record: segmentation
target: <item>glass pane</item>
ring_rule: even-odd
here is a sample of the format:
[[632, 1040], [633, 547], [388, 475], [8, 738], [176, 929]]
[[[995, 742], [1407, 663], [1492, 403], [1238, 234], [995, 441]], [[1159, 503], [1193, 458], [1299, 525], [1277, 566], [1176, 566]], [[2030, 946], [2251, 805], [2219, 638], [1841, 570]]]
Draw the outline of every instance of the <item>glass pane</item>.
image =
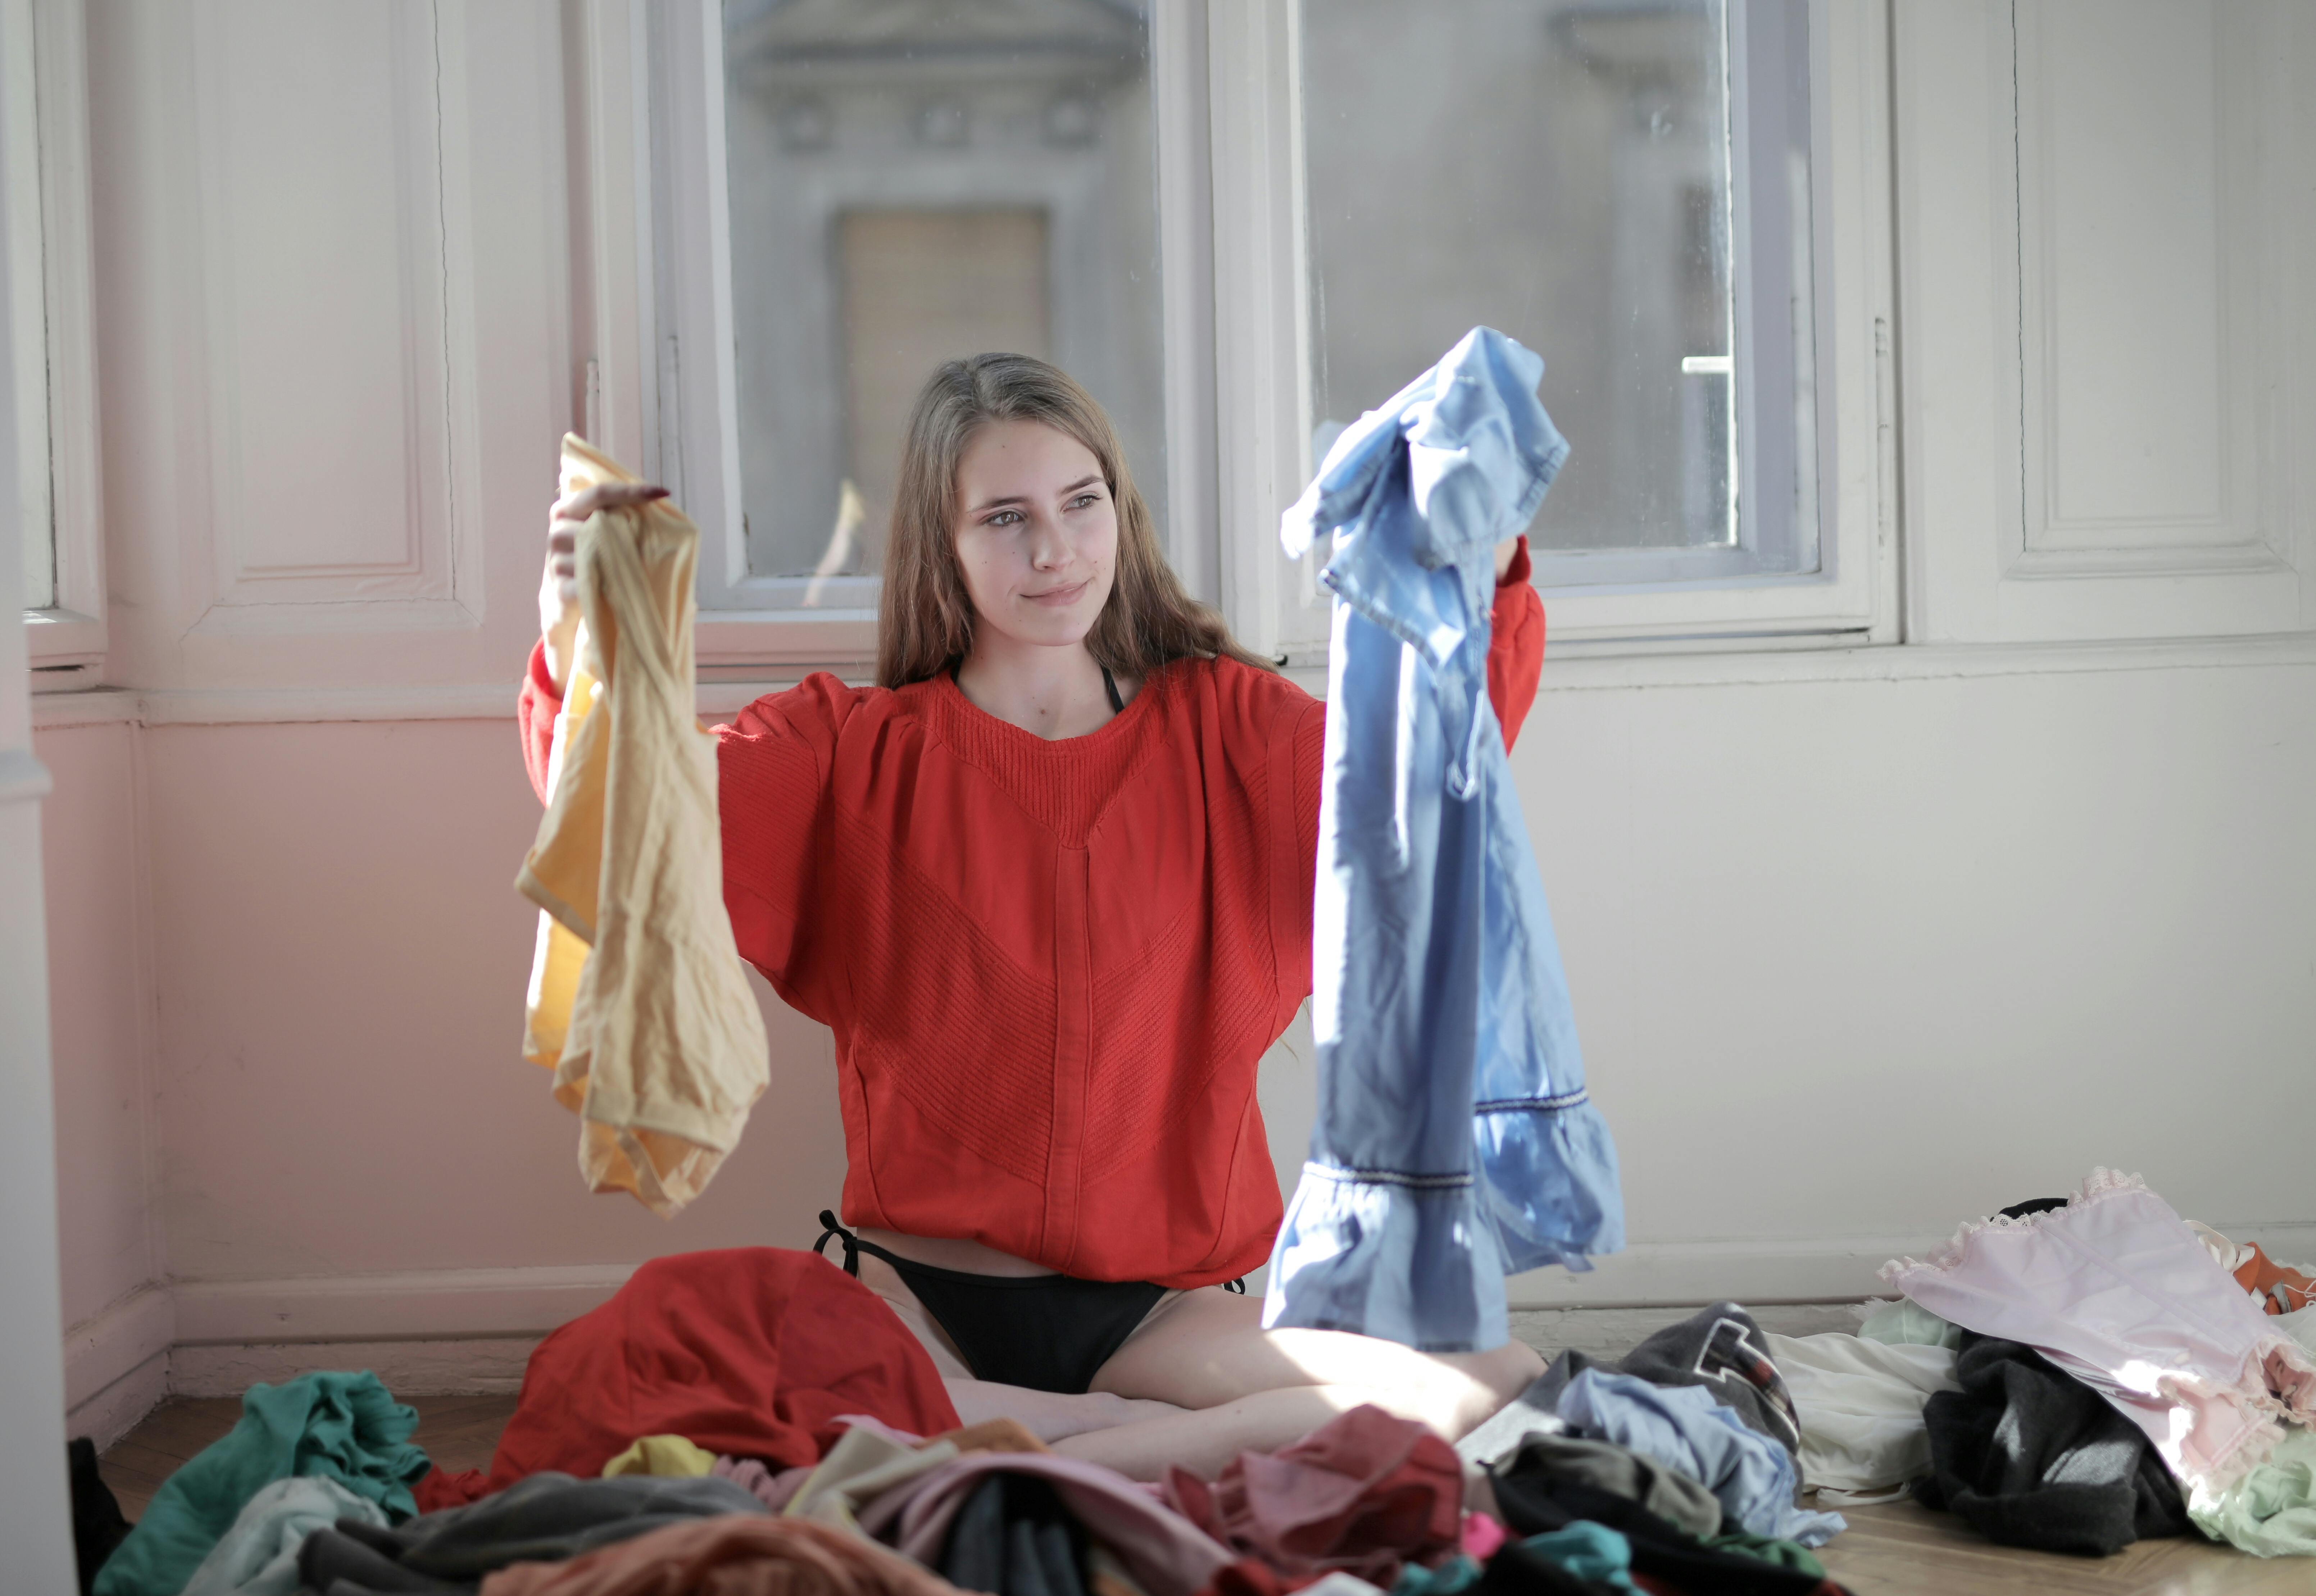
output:
[[740, 452], [752, 602], [825, 608], [872, 606], [906, 415], [926, 378], [944, 360], [1000, 349], [1053, 359], [1103, 402], [1122, 433], [1136, 483], [1164, 526], [1164, 469], [1154, 157], [1144, 7], [1109, 0], [725, 0], [726, 126]]
[[1498, 326], [1546, 358], [1542, 396], [1573, 450], [1531, 533], [1540, 550], [1710, 549], [1737, 541], [1728, 72], [1722, 0], [1305, 0], [1303, 58], [1318, 443], [1423, 369], [1474, 324]]

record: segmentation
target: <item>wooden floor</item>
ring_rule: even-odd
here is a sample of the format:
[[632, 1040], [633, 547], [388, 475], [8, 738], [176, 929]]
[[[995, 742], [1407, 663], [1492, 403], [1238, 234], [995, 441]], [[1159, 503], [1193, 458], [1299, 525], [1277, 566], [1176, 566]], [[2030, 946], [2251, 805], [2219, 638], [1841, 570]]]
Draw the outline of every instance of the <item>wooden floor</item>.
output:
[[[1940, 1596], [2307, 1596], [2316, 1590], [2316, 1559], [2263, 1560], [2196, 1538], [2142, 1542], [2108, 1559], [2075, 1558], [1998, 1547], [1976, 1538], [1952, 1518], [1905, 1503], [1842, 1510], [1851, 1528], [1820, 1553], [1831, 1574], [1858, 1596], [1936, 1592]], [[241, 1409], [237, 1399], [171, 1399], [103, 1456], [101, 1471], [131, 1520], [140, 1518], [153, 1493], [176, 1467], [231, 1429]], [[408, 1398], [422, 1416], [414, 1440], [446, 1470], [486, 1466], [516, 1399], [504, 1395]]]
[[[239, 1398], [170, 1398], [100, 1458], [100, 1472], [130, 1520], [140, 1520], [155, 1491], [178, 1466], [229, 1431], [241, 1414]], [[404, 1399], [421, 1414], [419, 1426], [413, 1439], [442, 1470], [452, 1471], [487, 1466], [503, 1428], [514, 1411], [516, 1397], [510, 1395], [419, 1396]]]
[[1850, 1528], [1818, 1553], [1830, 1575], [1858, 1596], [1881, 1596], [1893, 1592], [1939, 1592], [1955, 1596], [2017, 1596], [2046, 1592], [2059, 1596], [2308, 1596], [2316, 1590], [2316, 1558], [2263, 1559], [2196, 1537], [2141, 1542], [2107, 1559], [2083, 1558], [1998, 1547], [1978, 1538], [1953, 1517], [1908, 1502], [1874, 1507], [1839, 1509]]

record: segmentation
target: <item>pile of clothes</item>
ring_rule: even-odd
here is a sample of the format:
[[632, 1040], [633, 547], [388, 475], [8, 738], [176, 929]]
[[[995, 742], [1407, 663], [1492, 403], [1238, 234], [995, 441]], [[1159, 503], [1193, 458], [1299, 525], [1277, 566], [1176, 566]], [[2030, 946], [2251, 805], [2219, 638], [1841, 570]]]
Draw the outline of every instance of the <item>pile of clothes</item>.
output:
[[1871, 1307], [1856, 1333], [1778, 1337], [1726, 1302], [1660, 1331], [1616, 1364], [1567, 1351], [1516, 1401], [1452, 1448], [1420, 1425], [1362, 1406], [1277, 1452], [1243, 1454], [1212, 1481], [1180, 1470], [1154, 1485], [1054, 1451], [1011, 1418], [964, 1425], [924, 1351], [860, 1282], [813, 1254], [763, 1248], [689, 1254], [647, 1263], [611, 1301], [542, 1342], [489, 1471], [442, 1472], [412, 1441], [417, 1417], [368, 1373], [321, 1373], [248, 1392], [236, 1429], [174, 1474], [135, 1529], [82, 1507], [94, 1458], [84, 1445], [73, 1461], [85, 1586], [100, 1596], [341, 1596], [482, 1592], [483, 1596], [679, 1596], [690, 1592], [787, 1596], [1520, 1596], [1641, 1591], [1707, 1596], [1839, 1596], [1813, 1552], [1846, 1526], [1830, 1508], [1911, 1495], [2004, 1544], [2101, 1555], [2143, 1537], [2200, 1532], [2264, 1556], [2316, 1552], [2316, 1278], [2180, 1218], [2139, 1181], [2098, 1171], [2072, 1198], [2022, 1204], [1884, 1272], [1902, 1298]]
[[[1822, 1357], [1813, 1371], [1828, 1407], [1826, 1441], [1811, 1483], [1857, 1486], [1908, 1483], [1918, 1501], [1953, 1512], [1993, 1541], [2051, 1550], [2104, 1556], [2141, 1538], [2198, 1531], [2261, 1556], [2316, 1554], [2316, 1277], [2182, 1218], [2138, 1177], [2097, 1169], [2071, 1198], [2026, 1201], [1964, 1227], [1927, 1260], [1893, 1260], [1881, 1273], [1904, 1298], [1861, 1326], [1885, 1349], [1849, 1364]], [[1810, 1395], [1795, 1383], [1807, 1430]], [[1919, 1426], [1902, 1421], [1907, 1407], [1920, 1408]], [[1796, 1364], [1771, 1341], [1792, 1378]]]
[[1456, 1445], [1463, 1459], [1486, 1469], [1493, 1511], [1510, 1533], [1531, 1537], [1611, 1532], [1624, 1540], [1628, 1575], [1639, 1589], [1762, 1596], [1818, 1596], [1839, 1591], [1812, 1551], [1847, 1527], [1838, 1514], [1801, 1506], [1804, 1426], [1798, 1405], [1769, 1352], [1769, 1338], [1742, 1307], [1724, 1301], [1655, 1333], [1618, 1363], [1604, 1363], [1579, 1351], [1565, 1352], [1519, 1397]]
[[364, 1596], [391, 1592], [497, 1596], [951, 1596], [963, 1590], [1018, 1596], [1439, 1596], [1615, 1592], [1839, 1592], [1795, 1538], [1822, 1539], [1839, 1520], [1796, 1511], [1791, 1451], [1743, 1428], [1661, 1419], [1620, 1400], [1613, 1370], [1586, 1369], [1570, 1385], [1603, 1435], [1597, 1450], [1632, 1459], [1631, 1488], [1561, 1481], [1531, 1445], [1500, 1475], [1501, 1507], [1470, 1511], [1466, 1461], [1424, 1426], [1360, 1406], [1278, 1452], [1243, 1454], [1211, 1481], [1181, 1470], [1153, 1485], [1055, 1451], [1011, 1418], [963, 1425], [931, 1360], [877, 1297], [834, 1266], [807, 1253], [739, 1248], [646, 1263], [612, 1300], [542, 1342], [488, 1471], [443, 1472], [412, 1440], [418, 1417], [369, 1373], [321, 1373], [249, 1390], [236, 1430], [176, 1471], [131, 1531], [97, 1540], [83, 1574], [97, 1596]]
[[1857, 1334], [1771, 1335], [1735, 1304], [1721, 1303], [1652, 1337], [1617, 1367], [1567, 1352], [1519, 1399], [1458, 1446], [1467, 1458], [1489, 1466], [1503, 1522], [1527, 1532], [1589, 1518], [1632, 1536], [1635, 1571], [1680, 1583], [1680, 1564], [1655, 1560], [1652, 1536], [1634, 1532], [1634, 1510], [1715, 1545], [1715, 1528], [1817, 1546], [1843, 1521], [1795, 1505], [1795, 1478], [1821, 1509], [1912, 1499], [1953, 1514], [1993, 1542], [2099, 1556], [2144, 1538], [2198, 1533], [2261, 1556], [2316, 1555], [2316, 1270], [2284, 1264], [2178, 1216], [2139, 1179], [2098, 1169], [2071, 1198], [2030, 1200], [1965, 1226], [1927, 1261], [1895, 1260], [1882, 1273], [1902, 1297], [1866, 1306]]

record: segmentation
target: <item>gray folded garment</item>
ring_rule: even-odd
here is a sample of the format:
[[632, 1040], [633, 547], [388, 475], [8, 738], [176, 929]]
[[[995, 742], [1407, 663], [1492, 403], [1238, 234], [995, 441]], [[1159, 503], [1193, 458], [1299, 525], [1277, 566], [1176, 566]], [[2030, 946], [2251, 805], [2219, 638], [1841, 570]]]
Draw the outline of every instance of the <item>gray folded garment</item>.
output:
[[[1565, 1351], [1510, 1406], [1467, 1436], [1465, 1444], [1483, 1437], [1480, 1450], [1457, 1449], [1469, 1461], [1484, 1464], [1507, 1454], [1531, 1428], [1552, 1433], [1566, 1428], [1556, 1424], [1556, 1405], [1563, 1387], [1588, 1367], [1631, 1375], [1660, 1386], [1700, 1386], [1751, 1429], [1779, 1443], [1798, 1460], [1800, 1430], [1792, 1396], [1768, 1353], [1766, 1338], [1752, 1317], [1740, 1305], [1724, 1300], [1650, 1335], [1620, 1361], [1603, 1361], [1576, 1350]], [[1500, 1427], [1497, 1421], [1516, 1413], [1523, 1416]]]
[[1718, 1534], [1723, 1527], [1723, 1507], [1706, 1485], [1688, 1476], [1610, 1441], [1534, 1433], [1501, 1463], [1496, 1472], [1507, 1476], [1541, 1474], [1558, 1479], [1573, 1480], [1635, 1502], [1643, 1509], [1701, 1540]]
[[[563, 1560], [675, 1523], [725, 1513], [766, 1514], [765, 1506], [746, 1488], [721, 1477], [670, 1478], [635, 1475], [590, 1480], [547, 1471], [466, 1506], [421, 1515], [388, 1529], [348, 1520], [308, 1538], [300, 1556], [301, 1576], [312, 1589], [326, 1591], [341, 1578], [355, 1589], [423, 1591], [437, 1588], [423, 1582], [465, 1583], [517, 1562]], [[387, 1583], [380, 1561], [420, 1581], [400, 1586]]]

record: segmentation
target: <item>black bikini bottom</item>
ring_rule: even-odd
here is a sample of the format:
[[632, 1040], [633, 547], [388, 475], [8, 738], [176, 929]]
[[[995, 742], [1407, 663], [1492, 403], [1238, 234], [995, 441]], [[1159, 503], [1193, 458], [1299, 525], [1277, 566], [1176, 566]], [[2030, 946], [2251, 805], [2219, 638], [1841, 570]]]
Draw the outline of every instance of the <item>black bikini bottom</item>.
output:
[[1082, 1395], [1100, 1369], [1164, 1296], [1166, 1288], [1150, 1282], [1088, 1280], [1059, 1274], [1020, 1278], [990, 1276], [943, 1269], [902, 1258], [843, 1229], [831, 1210], [819, 1215], [824, 1229], [814, 1251], [822, 1253], [832, 1236], [842, 1241], [846, 1272], [859, 1276], [858, 1254], [863, 1251], [892, 1266], [953, 1342], [977, 1379], [1054, 1392]]

